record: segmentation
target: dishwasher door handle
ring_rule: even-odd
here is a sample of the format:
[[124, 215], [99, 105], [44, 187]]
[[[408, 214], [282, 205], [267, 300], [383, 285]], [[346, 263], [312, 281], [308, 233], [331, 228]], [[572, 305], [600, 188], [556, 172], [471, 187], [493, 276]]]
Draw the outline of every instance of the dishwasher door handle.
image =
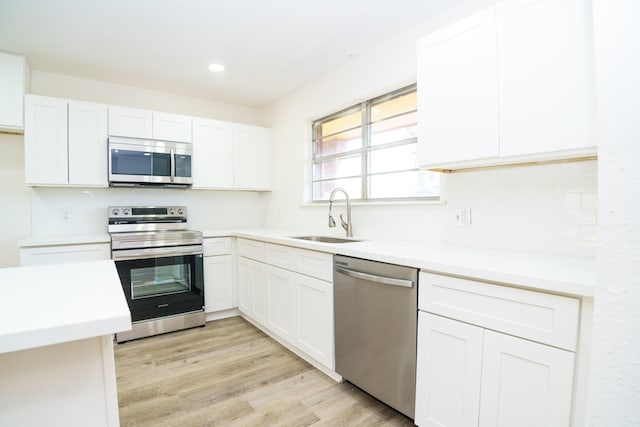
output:
[[346, 269], [342, 267], [336, 267], [336, 271], [350, 277], [356, 278], [383, 284], [403, 287], [412, 288], [414, 283], [412, 280], [407, 280], [375, 275], [352, 270]]

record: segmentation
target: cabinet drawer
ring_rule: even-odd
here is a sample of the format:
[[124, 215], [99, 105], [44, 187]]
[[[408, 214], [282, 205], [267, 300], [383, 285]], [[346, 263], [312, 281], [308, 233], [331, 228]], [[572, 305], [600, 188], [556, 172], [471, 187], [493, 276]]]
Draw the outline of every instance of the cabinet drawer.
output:
[[220, 238], [207, 238], [203, 240], [203, 252], [204, 256], [208, 256], [225, 255], [231, 253], [231, 238], [227, 237]]
[[237, 247], [238, 255], [260, 261], [264, 261], [265, 243], [253, 240], [239, 238], [237, 241]]
[[576, 350], [579, 315], [579, 299], [561, 296], [447, 276], [421, 272], [419, 280], [419, 309], [527, 339], [574, 351]]
[[329, 282], [333, 282], [333, 258], [331, 254], [302, 249], [286, 246], [266, 243], [265, 246], [265, 262], [289, 270]]

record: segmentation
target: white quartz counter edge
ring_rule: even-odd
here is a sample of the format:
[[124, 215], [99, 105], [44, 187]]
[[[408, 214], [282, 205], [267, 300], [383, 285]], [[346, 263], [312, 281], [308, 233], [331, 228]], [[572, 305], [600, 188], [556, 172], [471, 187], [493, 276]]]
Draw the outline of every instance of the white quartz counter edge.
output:
[[60, 235], [56, 235], [32, 237], [24, 239], [18, 242], [18, 246], [21, 248], [59, 245], [72, 245], [110, 243], [111, 241], [108, 233], [96, 233], [94, 234]]
[[[470, 278], [548, 292], [585, 297], [593, 297], [595, 290], [595, 259], [548, 255], [466, 247], [433, 243], [404, 242], [389, 240], [374, 240], [349, 243], [331, 244], [296, 239], [289, 237], [305, 235], [301, 233], [255, 229], [257, 230], [238, 230], [232, 233], [225, 231], [225, 236], [240, 237], [335, 254], [338, 254], [415, 267], [426, 271]], [[203, 236], [210, 237], [223, 236], [214, 231], [205, 231]]]
[[10, 268], [0, 269], [0, 353], [4, 353], [112, 334], [131, 329], [131, 317], [114, 263], [110, 260], [102, 261]]

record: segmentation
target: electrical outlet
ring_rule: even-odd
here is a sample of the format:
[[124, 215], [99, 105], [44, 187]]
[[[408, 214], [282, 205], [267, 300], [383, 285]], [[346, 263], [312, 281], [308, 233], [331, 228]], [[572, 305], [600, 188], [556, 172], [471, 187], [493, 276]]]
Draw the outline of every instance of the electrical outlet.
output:
[[459, 227], [470, 227], [472, 223], [471, 208], [462, 208], [457, 210], [456, 215], [456, 225]]

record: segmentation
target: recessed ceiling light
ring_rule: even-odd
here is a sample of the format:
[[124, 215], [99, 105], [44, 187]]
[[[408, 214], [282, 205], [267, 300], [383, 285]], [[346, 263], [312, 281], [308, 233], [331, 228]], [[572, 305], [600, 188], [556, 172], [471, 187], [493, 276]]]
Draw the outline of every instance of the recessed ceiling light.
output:
[[220, 72], [224, 71], [224, 66], [220, 64], [214, 63], [213, 63], [208, 66], [208, 69], [213, 72]]

